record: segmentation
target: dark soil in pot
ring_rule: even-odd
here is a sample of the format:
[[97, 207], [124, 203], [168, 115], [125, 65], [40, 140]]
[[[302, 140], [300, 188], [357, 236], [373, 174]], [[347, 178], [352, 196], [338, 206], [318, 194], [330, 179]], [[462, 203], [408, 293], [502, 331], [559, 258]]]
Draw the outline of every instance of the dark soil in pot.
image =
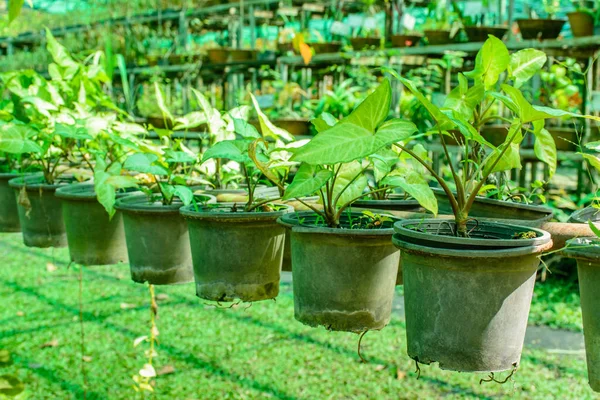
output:
[[381, 39], [377, 37], [367, 37], [365, 38], [357, 37], [355, 38], [351, 38], [350, 41], [352, 48], [357, 51], [361, 50], [376, 49], [380, 48], [381, 44]]
[[578, 238], [567, 241], [567, 247], [563, 252], [565, 256], [577, 259], [580, 294], [588, 371], [589, 384], [594, 391], [600, 392], [600, 297], [598, 294], [598, 288], [600, 288], [600, 241], [596, 238]]
[[[403, 221], [395, 224], [394, 244], [402, 251], [408, 356], [419, 362], [427, 364], [438, 362], [441, 369], [469, 372], [491, 372], [508, 370], [519, 364], [539, 261], [538, 255], [552, 245], [550, 234], [533, 228], [496, 224], [471, 224], [471, 238], [451, 238], [463, 241], [463, 247], [447, 248], [445, 241], [452, 237], [441, 234], [453, 221], [426, 220], [422, 221]], [[514, 246], [503, 247], [490, 243], [501, 240], [508, 241], [521, 231], [534, 232], [537, 238], [514, 240]], [[494, 238], [488, 238], [488, 231], [494, 231]]]
[[574, 37], [579, 37], [594, 36], [594, 17], [591, 13], [582, 11], [577, 11], [575, 12], [571, 12], [567, 14], [572, 33]]
[[502, 40], [508, 29], [507, 27], [478, 26], [470, 26], [464, 28], [469, 41], [472, 42], [484, 42], [488, 39], [488, 35], [492, 35]]
[[[547, 207], [536, 205], [510, 202], [478, 196], [475, 201], [469, 215], [475, 218], [483, 218], [492, 219], [499, 222], [512, 223], [514, 222], [523, 225], [538, 227], [552, 219], [553, 215], [552, 209]], [[438, 205], [440, 214], [452, 214], [452, 210], [446, 194], [442, 189], [434, 188], [434, 192], [438, 201]]]
[[8, 181], [14, 178], [21, 176], [23, 174], [11, 173], [0, 173], [0, 232], [20, 232], [21, 230], [16, 200], [14, 190], [9, 186]]
[[192, 205], [181, 208], [181, 214], [187, 220], [190, 236], [197, 296], [206, 300], [219, 301], [233, 301], [237, 299], [249, 302], [276, 298], [279, 292], [280, 274], [284, 247], [285, 229], [276, 222], [277, 218], [293, 210], [292, 206], [280, 205], [270, 205], [268, 211], [263, 209], [259, 212], [243, 212], [243, 205], [237, 205], [239, 211], [233, 212], [234, 203], [220, 203], [216, 206], [209, 205], [197, 208]]
[[428, 44], [433, 45], [441, 45], [453, 43], [455, 40], [455, 38], [450, 36], [452, 32], [445, 30], [425, 30], [424, 32], [426, 39], [427, 37]]
[[310, 121], [307, 119], [281, 118], [272, 122], [277, 126], [285, 130], [291, 134], [295, 136], [305, 136], [310, 135], [311, 131], [310, 127], [311, 127]]
[[[171, 205], [164, 205], [159, 202], [149, 202], [147, 195], [130, 195], [117, 200], [116, 207], [123, 215], [126, 240], [132, 280], [139, 283], [147, 282], [151, 284], [160, 285], [174, 284], [192, 282], [193, 276], [191, 253], [187, 225], [184, 219], [180, 216], [179, 211], [183, 204], [178, 202]], [[214, 197], [208, 201], [215, 202]]]
[[[87, 266], [96, 265], [108, 265], [128, 261], [123, 219], [120, 212], [116, 212], [110, 220], [107, 212], [97, 199], [93, 183], [72, 184], [59, 188], [56, 192], [56, 196], [62, 200], [63, 215], [67, 236], [71, 261]], [[119, 193], [117, 197], [124, 197], [128, 193]]]
[[18, 214], [22, 232], [24, 244], [29, 247], [67, 247], [67, 239], [65, 227], [63, 220], [61, 201], [55, 196], [55, 192], [59, 187], [69, 184], [73, 180], [69, 178], [62, 179], [51, 185], [44, 183], [44, 178], [40, 175], [13, 178], [8, 182], [13, 189], [17, 204]]
[[422, 37], [418, 35], [391, 35], [391, 42], [393, 47], [413, 47], [419, 44]]
[[518, 19], [516, 20], [523, 39], [527, 40], [532, 39], [557, 39], [566, 21], [567, 20], [543, 19]]
[[[310, 326], [322, 326], [334, 331], [364, 332], [368, 330], [378, 330], [384, 328], [390, 320], [400, 255], [389, 240], [393, 232], [392, 222], [386, 222], [380, 229], [335, 229], [317, 225], [317, 215], [313, 213], [293, 213], [280, 218], [280, 223], [292, 227], [291, 244], [292, 244], [294, 307], [296, 320]], [[348, 213], [344, 213], [341, 223], [347, 228], [351, 226]], [[364, 214], [354, 211], [351, 216], [354, 223]]]

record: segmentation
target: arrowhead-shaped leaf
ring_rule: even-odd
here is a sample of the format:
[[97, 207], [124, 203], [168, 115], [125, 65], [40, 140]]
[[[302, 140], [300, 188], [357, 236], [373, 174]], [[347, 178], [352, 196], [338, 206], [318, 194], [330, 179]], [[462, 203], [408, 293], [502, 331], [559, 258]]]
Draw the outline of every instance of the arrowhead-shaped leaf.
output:
[[419, 202], [421, 206], [430, 211], [436, 216], [438, 212], [438, 204], [434, 193], [430, 187], [427, 181], [419, 172], [409, 169], [391, 174], [382, 181], [382, 184], [393, 187], [399, 187]]
[[333, 177], [333, 172], [327, 169], [317, 166], [304, 163], [299, 168], [293, 180], [286, 190], [283, 198], [284, 200], [312, 195], [325, 185], [327, 181]]

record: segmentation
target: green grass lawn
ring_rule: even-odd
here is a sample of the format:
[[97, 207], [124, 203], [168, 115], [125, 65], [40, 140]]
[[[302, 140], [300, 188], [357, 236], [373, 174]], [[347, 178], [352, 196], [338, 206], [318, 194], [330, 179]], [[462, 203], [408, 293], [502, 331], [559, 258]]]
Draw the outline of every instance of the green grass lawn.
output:
[[[155, 364], [157, 371], [172, 371], [156, 377], [154, 399], [361, 399], [466, 398], [586, 399], [595, 397], [587, 384], [585, 361], [579, 356], [558, 354], [525, 348], [520, 368], [512, 380], [503, 385], [478, 382], [486, 375], [446, 372], [434, 366], [422, 366], [421, 378], [417, 379], [413, 362], [405, 355], [405, 322], [396, 316], [384, 331], [368, 333], [363, 340], [362, 353], [369, 363], [360, 363], [356, 351], [358, 336], [306, 327], [294, 320], [291, 286], [284, 284], [279, 299], [230, 309], [218, 309], [195, 297], [193, 284], [173, 287], [156, 287], [160, 299], [158, 324], [160, 343]], [[67, 269], [68, 250], [37, 249], [25, 248], [18, 234], [0, 234], [0, 349], [8, 349], [12, 354], [14, 364], [0, 369], [0, 374], [14, 374], [26, 383], [26, 392], [20, 397], [35, 399], [82, 399], [85, 388], [80, 369], [80, 333], [78, 297], [78, 268]], [[139, 399], [132, 387], [132, 377], [144, 365], [147, 342], [135, 348], [132, 341], [149, 333], [148, 287], [130, 282], [128, 265], [84, 268], [84, 310], [86, 343], [87, 399]], [[578, 308], [574, 302], [567, 302], [565, 308]], [[53, 263], [58, 269], [48, 268], [47, 263]], [[537, 297], [538, 304], [549, 296]]]

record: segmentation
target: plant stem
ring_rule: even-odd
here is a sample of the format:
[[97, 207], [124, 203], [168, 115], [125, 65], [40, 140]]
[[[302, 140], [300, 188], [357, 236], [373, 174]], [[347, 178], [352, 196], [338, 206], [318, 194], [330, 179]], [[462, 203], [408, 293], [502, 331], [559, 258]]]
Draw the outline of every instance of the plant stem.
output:
[[463, 187], [460, 178], [457, 174], [454, 168], [452, 160], [450, 156], [446, 145], [444, 136], [438, 124], [438, 129], [441, 139], [442, 146], [450, 168], [453, 178], [455, 182], [457, 193], [457, 200], [459, 210], [464, 206], [465, 198], [464, 188]]
[[254, 190], [245, 164], [241, 163], [242, 170], [244, 174], [246, 182], [248, 189], [248, 201], [245, 207], [245, 211], [251, 211], [251, 207], [253, 202], [254, 194]]
[[387, 188], [382, 188], [370, 191], [366, 193], [362, 193], [361, 195], [354, 198], [342, 206], [338, 211], [336, 215], [336, 220], [339, 220], [343, 211], [354, 202], [362, 197], [388, 190], [389, 188], [385, 187]]
[[79, 293], [78, 297], [79, 307], [80, 334], [80, 342], [81, 372], [83, 380], [83, 399], [85, 400], [87, 395], [87, 390], [88, 384], [84, 358], [85, 356], [85, 336], [84, 325], [83, 302], [83, 265], [79, 265]]
[[405, 147], [396, 143], [393, 144], [398, 147], [403, 151], [406, 151], [410, 155], [418, 162], [426, 168], [432, 175], [440, 185], [444, 191], [448, 198], [453, 211], [453, 215], [454, 214], [456, 218], [459, 214], [459, 209], [458, 204], [455, 197], [450, 189], [444, 181], [433, 169], [433, 168], [412, 151]]
[[496, 159], [489, 168], [485, 169], [488, 171], [483, 171], [481, 180], [479, 181], [471, 193], [465, 205], [464, 209], [467, 214], [472, 206], [478, 193], [485, 183], [488, 177], [511, 145], [513, 140], [516, 136], [521, 130], [521, 123], [515, 131], [509, 139], [509, 140], [505, 142], [506, 146], [502, 149], [500, 153]]

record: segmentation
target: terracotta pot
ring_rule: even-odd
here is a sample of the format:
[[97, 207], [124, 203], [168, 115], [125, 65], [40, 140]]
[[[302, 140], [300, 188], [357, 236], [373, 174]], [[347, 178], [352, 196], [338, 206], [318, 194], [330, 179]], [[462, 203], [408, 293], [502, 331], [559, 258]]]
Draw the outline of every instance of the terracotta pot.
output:
[[517, 22], [523, 39], [556, 39], [559, 35], [566, 21], [567, 20], [541, 19], [518, 19]]
[[572, 33], [574, 37], [578, 37], [593, 36], [594, 32], [594, 19], [593, 15], [587, 12], [583, 11], [578, 11], [574, 12], [571, 12], [567, 14]]
[[418, 45], [422, 37], [418, 35], [391, 35], [391, 42], [393, 47], [412, 47]]

